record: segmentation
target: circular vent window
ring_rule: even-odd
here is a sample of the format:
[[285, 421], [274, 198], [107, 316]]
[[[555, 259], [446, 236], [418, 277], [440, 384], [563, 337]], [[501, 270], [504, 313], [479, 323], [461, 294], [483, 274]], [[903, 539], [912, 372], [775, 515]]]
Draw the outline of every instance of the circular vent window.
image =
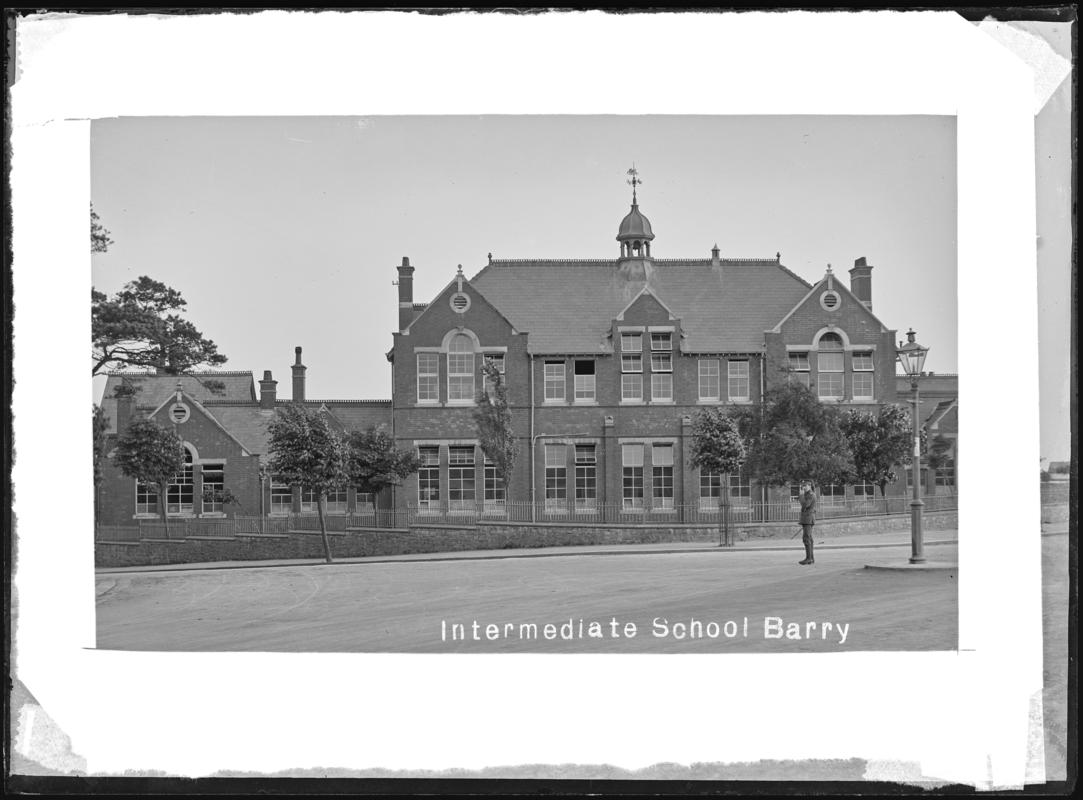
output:
[[450, 304], [454, 311], [459, 313], [463, 313], [470, 307], [471, 303], [470, 297], [466, 294], [461, 292], [457, 292], [450, 297]]
[[840, 295], [834, 291], [825, 291], [820, 298], [820, 302], [822, 307], [827, 310], [834, 310], [839, 307], [841, 300]]
[[186, 422], [190, 416], [190, 409], [184, 404], [177, 403], [171, 406], [169, 413], [170, 418], [174, 423], [178, 424]]

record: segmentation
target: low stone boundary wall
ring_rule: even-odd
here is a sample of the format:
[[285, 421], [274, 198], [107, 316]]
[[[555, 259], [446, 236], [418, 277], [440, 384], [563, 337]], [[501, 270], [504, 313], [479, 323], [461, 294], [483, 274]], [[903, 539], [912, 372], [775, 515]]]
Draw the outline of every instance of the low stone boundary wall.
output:
[[[518, 524], [482, 522], [475, 526], [416, 526], [409, 529], [357, 529], [328, 533], [333, 557], [338, 558], [563, 546], [698, 542], [718, 541], [718, 525], [685, 526], [536, 523]], [[323, 559], [323, 549], [320, 532], [292, 532], [283, 534], [248, 535], [233, 538], [193, 537], [181, 540], [147, 539], [131, 542], [98, 542], [95, 546], [95, 562], [98, 567], [144, 566], [225, 561], [250, 561], [284, 559]], [[910, 530], [908, 514], [825, 521], [816, 525], [817, 532], [825, 536]], [[793, 523], [735, 524], [734, 537], [738, 541], [792, 537], [799, 527]], [[927, 513], [923, 518], [926, 531], [957, 528], [957, 511]]]

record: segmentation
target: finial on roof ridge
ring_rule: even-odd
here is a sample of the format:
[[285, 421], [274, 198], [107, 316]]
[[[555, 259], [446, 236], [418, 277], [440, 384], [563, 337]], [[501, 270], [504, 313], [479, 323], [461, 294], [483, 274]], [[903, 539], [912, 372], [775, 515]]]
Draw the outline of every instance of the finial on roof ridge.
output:
[[636, 189], [638, 185], [642, 183], [642, 180], [638, 178], [638, 172], [633, 161], [632, 167], [627, 172], [627, 174], [632, 176], [628, 182], [633, 188], [633, 198], [632, 203], [633, 207], [637, 205], [637, 196]]

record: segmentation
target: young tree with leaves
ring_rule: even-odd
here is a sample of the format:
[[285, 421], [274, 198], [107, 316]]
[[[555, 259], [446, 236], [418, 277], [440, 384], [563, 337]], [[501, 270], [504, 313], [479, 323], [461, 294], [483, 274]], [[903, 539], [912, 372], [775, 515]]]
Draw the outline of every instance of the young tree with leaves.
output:
[[693, 423], [691, 455], [690, 462], [692, 466], [704, 471], [721, 473], [724, 477], [719, 498], [719, 519], [720, 545], [733, 546], [733, 541], [729, 523], [729, 474], [740, 469], [746, 457], [746, 450], [736, 422], [729, 415], [716, 408], [706, 408], [698, 413]]
[[350, 481], [360, 491], [376, 495], [384, 489], [401, 483], [408, 476], [417, 471], [420, 465], [419, 459], [413, 451], [395, 448], [393, 436], [374, 426], [366, 431], [354, 431], [347, 436], [348, 453], [348, 470]]
[[766, 485], [784, 486], [808, 479], [819, 485], [851, 482], [854, 471], [852, 453], [842, 429], [841, 413], [837, 406], [822, 403], [810, 389], [797, 382], [785, 382], [768, 389], [760, 406], [741, 407], [734, 414], [748, 451], [745, 465], [750, 475]]
[[275, 419], [268, 424], [270, 465], [273, 471], [287, 482], [314, 491], [317, 497], [317, 508], [326, 562], [331, 563], [333, 559], [326, 527], [325, 510], [328, 491], [343, 489], [349, 482], [349, 449], [345, 439], [331, 423], [328, 415], [324, 411], [311, 410], [299, 405], [289, 405], [280, 409]]
[[900, 405], [888, 404], [881, 407], [876, 414], [865, 411], [851, 410], [844, 413], [842, 419], [842, 428], [853, 456], [854, 470], [854, 479], [876, 485], [880, 488], [882, 497], [886, 494], [886, 485], [898, 479], [897, 467], [908, 462], [912, 446], [912, 431], [909, 411]]
[[518, 448], [512, 426], [511, 414], [507, 398], [507, 392], [503, 377], [496, 363], [487, 358], [482, 365], [483, 387], [478, 397], [473, 415], [477, 429], [480, 447], [487, 458], [493, 465], [507, 492], [518, 452]]
[[125, 475], [142, 483], [156, 486], [161, 519], [168, 535], [168, 520], [166, 510], [166, 495], [169, 483], [185, 468], [185, 453], [182, 441], [172, 429], [163, 427], [148, 419], [138, 419], [131, 422], [118, 438], [114, 459], [118, 467]]
[[105, 414], [101, 406], [93, 404], [92, 429], [93, 479], [95, 492], [94, 501], [95, 519], [100, 519], [100, 494], [104, 476], [103, 469], [106, 456], [107, 434], [110, 420]]

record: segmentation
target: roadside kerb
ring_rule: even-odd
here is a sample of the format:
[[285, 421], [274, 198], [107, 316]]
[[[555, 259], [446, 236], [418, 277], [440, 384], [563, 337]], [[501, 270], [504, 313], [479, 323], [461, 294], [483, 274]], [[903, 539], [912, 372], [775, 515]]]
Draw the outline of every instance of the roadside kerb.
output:
[[[329, 564], [320, 559], [280, 559], [264, 561], [246, 561], [189, 563], [101, 568], [96, 570], [96, 575], [169, 571], [229, 569], [254, 569], [297, 566], [332, 566], [366, 564], [374, 564], [540, 558], [580, 556], [636, 555], [703, 553], [736, 554], [746, 552], [800, 552], [791, 544], [765, 545], [739, 545], [735, 547], [723, 547], [710, 543], [690, 543], [681, 545], [668, 544], [593, 546], [589, 545], [530, 549], [520, 548], [503, 550], [405, 554], [392, 556], [342, 557]], [[817, 544], [818, 550], [834, 550], [900, 547], [909, 546], [909, 540]], [[925, 541], [927, 546], [950, 545], [958, 543], [952, 531], [953, 538]]]

